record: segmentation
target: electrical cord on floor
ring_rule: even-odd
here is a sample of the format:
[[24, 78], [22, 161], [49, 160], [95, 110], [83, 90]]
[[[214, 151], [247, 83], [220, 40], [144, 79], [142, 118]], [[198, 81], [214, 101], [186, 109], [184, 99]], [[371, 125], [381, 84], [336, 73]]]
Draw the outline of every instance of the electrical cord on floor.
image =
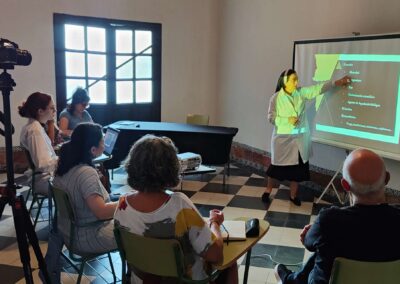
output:
[[250, 257], [253, 258], [262, 258], [266, 257], [268, 260], [268, 258], [275, 264], [284, 264], [286, 266], [299, 266], [303, 265], [303, 262], [293, 263], [284, 263], [278, 262], [273, 259], [271, 255], [267, 254], [262, 254], [258, 255], [254, 255]]

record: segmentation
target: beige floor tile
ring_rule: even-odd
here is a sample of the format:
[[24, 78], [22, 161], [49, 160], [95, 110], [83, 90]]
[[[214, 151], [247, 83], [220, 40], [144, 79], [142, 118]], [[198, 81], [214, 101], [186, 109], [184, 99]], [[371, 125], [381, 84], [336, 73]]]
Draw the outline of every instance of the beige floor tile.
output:
[[265, 192], [265, 188], [263, 187], [250, 186], [244, 185], [244, 187], [243, 185], [239, 191], [238, 191], [237, 195], [247, 196], [254, 197], [261, 197], [264, 192]]
[[[270, 269], [266, 268], [263, 268], [252, 266], [249, 269], [248, 279], [248, 283], [255, 284], [261, 284], [261, 283], [265, 284], [267, 279], [270, 272]], [[243, 279], [244, 275], [245, 265], [240, 265], [238, 272], [239, 272], [239, 283], [243, 283]]]
[[266, 210], [249, 209], [245, 208], [229, 207], [225, 207], [223, 210], [225, 219], [230, 220], [242, 217], [257, 218], [263, 220], [266, 214]]
[[271, 203], [270, 207], [269, 207], [268, 211], [272, 211], [290, 213], [295, 213], [302, 214], [311, 215], [312, 211], [313, 203], [311, 202], [302, 202], [302, 206], [297, 206], [288, 200], [274, 199]]
[[304, 247], [300, 241], [300, 237], [299, 237], [302, 230], [301, 229], [297, 229], [281, 227], [270, 226], [270, 227], [267, 233], [259, 242], [260, 243], [274, 245], [286, 246], [293, 247], [304, 248]]
[[317, 217], [316, 215], [311, 215], [310, 220], [310, 224], [313, 224], [315, 221]]
[[[207, 182], [196, 181], [190, 180], [182, 180], [182, 190], [189, 191], [198, 191], [204, 187], [207, 183]], [[173, 189], [179, 191], [181, 190], [181, 184], [180, 184]]]
[[198, 204], [213, 205], [222, 206], [226, 206], [231, 200], [234, 196], [235, 195], [217, 193], [201, 192], [196, 192], [191, 198], [192, 202]]
[[[239, 185], [244, 185], [249, 178], [250, 177], [238, 176], [226, 176], [226, 184]], [[223, 175], [220, 174], [210, 181], [212, 183], [223, 183]]]
[[266, 283], [267, 284], [276, 284], [277, 282], [274, 272], [274, 269], [272, 268], [269, 269], [268, 277]]
[[253, 174], [249, 177], [256, 178], [263, 178], [265, 177], [255, 174]]

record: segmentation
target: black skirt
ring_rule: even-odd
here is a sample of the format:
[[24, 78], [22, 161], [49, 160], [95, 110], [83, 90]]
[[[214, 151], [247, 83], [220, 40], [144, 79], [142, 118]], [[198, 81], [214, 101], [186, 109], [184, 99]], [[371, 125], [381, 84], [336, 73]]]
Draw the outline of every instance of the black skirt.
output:
[[288, 181], [295, 181], [297, 182], [306, 181], [310, 180], [309, 163], [309, 162], [304, 163], [301, 157], [300, 152], [299, 154], [299, 164], [297, 165], [282, 166], [274, 165], [271, 164], [267, 170], [266, 173], [267, 176], [278, 180], [281, 181], [287, 180]]

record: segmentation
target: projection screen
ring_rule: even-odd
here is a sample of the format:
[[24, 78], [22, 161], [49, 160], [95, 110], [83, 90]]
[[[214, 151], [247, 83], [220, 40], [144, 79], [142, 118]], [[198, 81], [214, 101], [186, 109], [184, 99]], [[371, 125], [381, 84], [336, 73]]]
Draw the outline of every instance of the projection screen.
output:
[[309, 121], [313, 141], [348, 149], [363, 147], [369, 148], [390, 159], [400, 160], [400, 147], [399, 142], [400, 124], [400, 34], [385, 35], [332, 39], [294, 41], [293, 67], [298, 73], [300, 85], [306, 86], [340, 78], [345, 75], [351, 76], [352, 84], [346, 88], [337, 87], [328, 92], [317, 97], [317, 99], [307, 105], [307, 117]]

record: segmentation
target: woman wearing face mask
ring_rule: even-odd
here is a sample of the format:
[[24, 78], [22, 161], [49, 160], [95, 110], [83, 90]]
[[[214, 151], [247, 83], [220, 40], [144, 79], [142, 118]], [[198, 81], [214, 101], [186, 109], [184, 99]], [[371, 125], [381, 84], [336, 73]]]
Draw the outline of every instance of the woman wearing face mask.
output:
[[317, 96], [324, 93], [333, 87], [346, 86], [351, 83], [351, 78], [346, 76], [336, 81], [323, 83], [308, 87], [298, 87], [298, 77], [296, 71], [290, 69], [281, 73], [279, 77], [276, 89], [276, 93], [271, 97], [269, 104], [268, 119], [274, 126], [271, 142], [271, 164], [266, 173], [268, 177], [267, 187], [262, 197], [262, 202], [270, 202], [269, 196], [274, 185], [281, 181], [286, 180], [290, 182], [290, 199], [296, 206], [300, 206], [301, 202], [297, 195], [298, 187], [298, 182], [305, 181], [310, 179], [309, 166], [309, 146], [308, 139], [310, 135], [305, 115], [305, 105], [307, 100], [312, 100]]
[[18, 108], [20, 116], [28, 118], [28, 123], [21, 129], [20, 140], [21, 146], [28, 150], [36, 170], [41, 173], [36, 175], [35, 184], [35, 192], [45, 195], [48, 195], [48, 181], [55, 169], [57, 164], [58, 158], [53, 148], [52, 143], [43, 126], [49, 121], [54, 119], [56, 111], [54, 103], [50, 95], [38, 92], [35, 92], [29, 96], [27, 100]]

